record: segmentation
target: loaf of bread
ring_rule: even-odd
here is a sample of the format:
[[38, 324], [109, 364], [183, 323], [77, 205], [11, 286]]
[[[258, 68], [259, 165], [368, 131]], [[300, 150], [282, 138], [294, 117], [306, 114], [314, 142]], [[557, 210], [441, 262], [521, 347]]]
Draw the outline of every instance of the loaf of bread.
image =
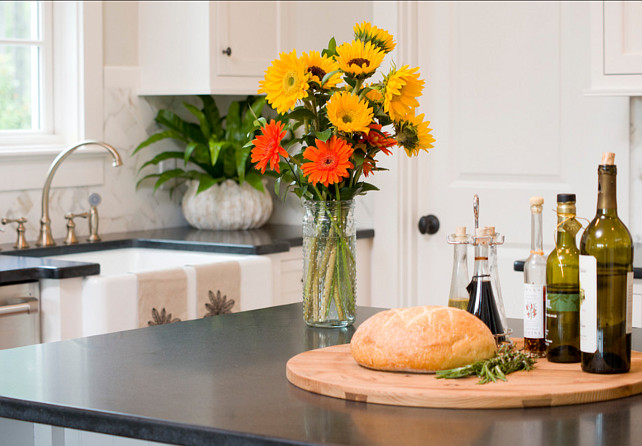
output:
[[362, 323], [355, 332], [351, 341], [351, 352], [357, 363], [366, 367], [378, 370], [406, 372], [432, 372], [454, 368], [492, 357], [496, 350], [495, 340], [490, 330], [480, 319], [464, 310], [442, 306], [422, 306], [387, 310], [376, 314]]

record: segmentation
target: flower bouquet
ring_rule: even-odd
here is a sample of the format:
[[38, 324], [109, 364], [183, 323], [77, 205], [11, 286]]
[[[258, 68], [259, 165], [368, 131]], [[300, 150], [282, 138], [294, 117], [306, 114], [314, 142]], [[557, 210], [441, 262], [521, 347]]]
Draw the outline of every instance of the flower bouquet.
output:
[[393, 67], [379, 80], [372, 79], [388, 53], [394, 49], [396, 43], [388, 32], [364, 22], [354, 26], [354, 40], [337, 46], [334, 37], [322, 52], [311, 51], [298, 57], [296, 51], [281, 54], [266, 71], [258, 92], [265, 93], [267, 102], [280, 115], [269, 122], [263, 117], [256, 120], [261, 132], [251, 143], [251, 160], [262, 173], [275, 176], [275, 192], [283, 197], [289, 190], [302, 199], [305, 211], [303, 233], [304, 266], [303, 297], [305, 322], [314, 326], [350, 326], [355, 320], [355, 229], [352, 215], [355, 197], [377, 189], [374, 185], [365, 181], [372, 173], [386, 169], [378, 166], [380, 154], [391, 155], [396, 145], [403, 147], [408, 156], [413, 156], [432, 147], [434, 141], [423, 115], [415, 113], [424, 84], [418, 68]]

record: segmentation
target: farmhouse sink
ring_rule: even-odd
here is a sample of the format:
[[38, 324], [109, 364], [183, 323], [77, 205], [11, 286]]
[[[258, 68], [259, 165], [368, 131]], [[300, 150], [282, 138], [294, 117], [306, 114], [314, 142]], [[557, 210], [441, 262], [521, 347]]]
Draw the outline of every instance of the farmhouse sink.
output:
[[42, 258], [100, 264], [100, 274], [90, 276], [58, 280], [52, 279], [41, 279], [42, 335], [44, 342], [101, 334], [138, 328], [138, 290], [137, 273], [183, 268], [187, 279], [188, 319], [197, 318], [196, 273], [194, 266], [235, 260], [239, 262], [241, 273], [240, 296], [240, 311], [262, 308], [273, 305], [272, 261], [266, 256], [215, 253], [145, 248], [124, 248], [50, 256]]

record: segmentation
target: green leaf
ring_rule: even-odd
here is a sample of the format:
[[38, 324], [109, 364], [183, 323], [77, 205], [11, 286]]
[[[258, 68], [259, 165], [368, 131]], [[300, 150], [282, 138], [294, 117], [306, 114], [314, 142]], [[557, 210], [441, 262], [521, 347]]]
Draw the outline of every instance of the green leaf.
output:
[[157, 123], [180, 133], [185, 139], [197, 141], [204, 143], [207, 141], [202, 132], [199, 125], [185, 121], [169, 110], [159, 110], [155, 119]]
[[194, 150], [198, 148], [198, 146], [202, 146], [202, 145], [196, 142], [190, 142], [186, 147], [185, 151], [183, 155], [184, 163], [185, 167], [187, 165]]
[[161, 185], [170, 180], [176, 178], [180, 178], [185, 176], [185, 172], [181, 169], [172, 169], [161, 173], [158, 175], [158, 179], [153, 187], [155, 192]]
[[210, 124], [213, 133], [219, 140], [223, 138], [225, 132], [222, 123], [222, 119], [219, 110], [213, 97], [206, 95], [199, 95], [199, 97], [203, 103], [203, 112]]
[[138, 172], [142, 171], [146, 167], [150, 165], [156, 165], [159, 163], [168, 159], [183, 159], [183, 152], [163, 152], [158, 154], [150, 160], [144, 163], [138, 170]]
[[239, 183], [245, 182], [245, 173], [247, 169], [247, 162], [250, 152], [250, 148], [236, 147], [235, 150], [236, 167], [237, 173], [239, 179]]
[[322, 132], [316, 132], [316, 138], [324, 142], [325, 142], [331, 137], [332, 133], [332, 129], [328, 128]]
[[321, 81], [321, 85], [324, 85], [330, 78], [336, 74], [341, 72], [341, 70], [334, 70], [324, 75]]
[[199, 185], [196, 193], [198, 194], [208, 189], [214, 185], [215, 184], [220, 182], [220, 179], [218, 180], [212, 178], [208, 176], [202, 176], [199, 180]]
[[253, 187], [259, 191], [263, 193], [264, 189], [262, 178], [263, 179], [262, 175], [258, 172], [254, 170], [252, 170], [245, 175], [245, 181], [247, 182]]
[[220, 155], [221, 151], [226, 146], [230, 143], [226, 141], [216, 141], [210, 140], [209, 145], [211, 164], [212, 166], [216, 165]]
[[132, 154], [136, 154], [141, 149], [161, 140], [168, 139], [173, 139], [184, 142], [187, 142], [187, 139], [180, 133], [174, 130], [166, 130], [159, 133], [152, 135], [146, 140], [139, 144], [133, 152]]
[[196, 107], [190, 104], [184, 102], [183, 104], [192, 114], [196, 116], [199, 121], [202, 134], [208, 139], [210, 138], [211, 134], [211, 128], [208, 120], [203, 112]]
[[322, 51], [322, 55], [330, 57], [337, 55], [336, 48], [336, 41], [334, 37], [332, 37], [329, 42], [328, 44], [328, 48], [327, 48]]
[[231, 141], [238, 141], [242, 138], [240, 137], [241, 131], [241, 107], [240, 102], [236, 101], [231, 103], [228, 109], [228, 113], [226, 117], [226, 126], [225, 139]]
[[303, 121], [304, 119], [313, 120], [315, 119], [315, 116], [313, 112], [303, 107], [298, 107], [288, 114], [290, 119]]
[[252, 103], [242, 119], [241, 127], [244, 133], [248, 133], [256, 127], [255, 122], [260, 118], [266, 103], [265, 97], [259, 97]]

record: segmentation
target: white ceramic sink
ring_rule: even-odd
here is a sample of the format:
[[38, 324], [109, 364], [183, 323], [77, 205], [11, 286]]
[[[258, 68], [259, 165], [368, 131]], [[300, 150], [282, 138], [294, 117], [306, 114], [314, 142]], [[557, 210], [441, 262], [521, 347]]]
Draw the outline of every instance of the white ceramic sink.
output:
[[46, 257], [50, 259], [97, 263], [101, 266], [100, 276], [112, 276], [129, 273], [134, 273], [168, 269], [190, 265], [208, 264], [232, 260], [243, 262], [252, 260], [255, 256], [187, 251], [140, 248], [123, 248], [118, 249], [59, 255]]
[[100, 275], [66, 279], [41, 279], [41, 300], [42, 334], [44, 342], [101, 334], [138, 328], [138, 286], [137, 273], [180, 268], [184, 270], [187, 280], [188, 319], [197, 318], [196, 273], [194, 266], [235, 260], [239, 262], [241, 273], [239, 312], [273, 305], [273, 274], [272, 261], [268, 256], [213, 253], [145, 248], [123, 248], [45, 257], [50, 259], [96, 263], [100, 264], [101, 271]]

